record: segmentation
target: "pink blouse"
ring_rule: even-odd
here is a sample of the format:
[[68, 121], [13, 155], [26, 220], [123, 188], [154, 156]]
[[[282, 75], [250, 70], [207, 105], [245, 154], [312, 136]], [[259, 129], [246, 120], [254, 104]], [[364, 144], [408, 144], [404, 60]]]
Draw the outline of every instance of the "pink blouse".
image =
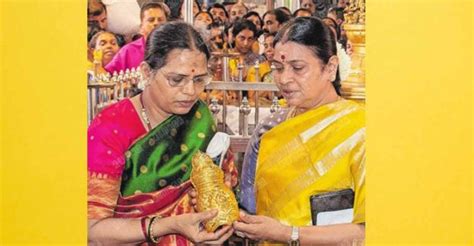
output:
[[125, 153], [134, 142], [140, 137], [147, 133], [130, 99], [125, 99], [106, 108], [95, 117], [88, 129], [88, 168], [89, 174], [96, 174], [106, 175], [112, 178], [120, 178], [125, 164]]

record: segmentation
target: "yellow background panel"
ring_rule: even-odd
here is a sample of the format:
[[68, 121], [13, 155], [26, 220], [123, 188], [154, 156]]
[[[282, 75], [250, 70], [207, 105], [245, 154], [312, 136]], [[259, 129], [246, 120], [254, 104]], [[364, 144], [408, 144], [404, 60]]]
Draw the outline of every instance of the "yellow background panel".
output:
[[[367, 51], [367, 114], [368, 136], [367, 245], [473, 245], [472, 209], [473, 175], [472, 163], [474, 152], [472, 141], [473, 92], [472, 31], [474, 24], [472, 19], [473, 1], [447, 0], [418, 1], [402, 0], [367, 0]], [[86, 244], [86, 77], [85, 73], [86, 45], [86, 1], [0, 0], [1, 84], [1, 183], [1, 233], [0, 244]]]
[[368, 1], [367, 50], [367, 116], [368, 139], [367, 204], [368, 242], [376, 245], [388, 243], [421, 245], [426, 244], [449, 244], [472, 245], [472, 164], [472, 83], [472, 1]]
[[86, 111], [86, 37], [86, 1], [69, 1], [20, 0], [1, 1], [2, 11], [0, 15], [2, 24], [2, 109], [4, 113], [2, 120], [2, 194], [3, 200], [1, 218], [3, 230], [2, 242], [6, 244], [29, 243], [86, 244], [86, 130], [87, 126]]

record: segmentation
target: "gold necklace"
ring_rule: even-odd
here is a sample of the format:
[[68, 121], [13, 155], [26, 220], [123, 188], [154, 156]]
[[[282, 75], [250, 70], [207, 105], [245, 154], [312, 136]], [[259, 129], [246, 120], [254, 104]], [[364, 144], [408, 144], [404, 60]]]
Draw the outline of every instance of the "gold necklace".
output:
[[141, 92], [139, 97], [141, 105], [141, 116], [144, 122], [147, 124], [148, 130], [149, 132], [152, 128], [152, 127], [147, 113], [143, 102], [143, 92]]

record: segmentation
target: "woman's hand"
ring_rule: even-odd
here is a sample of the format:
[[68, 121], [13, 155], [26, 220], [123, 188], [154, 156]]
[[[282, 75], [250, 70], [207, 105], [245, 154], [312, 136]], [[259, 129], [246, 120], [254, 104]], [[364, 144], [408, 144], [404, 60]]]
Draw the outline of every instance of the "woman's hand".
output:
[[201, 212], [203, 213], [186, 214], [178, 215], [175, 221], [176, 221], [174, 231], [184, 236], [194, 243], [215, 244], [221, 244], [229, 238], [233, 234], [233, 230], [232, 226], [226, 226], [220, 229], [215, 232], [208, 232], [202, 227], [201, 223], [213, 218], [217, 215], [217, 210], [210, 210], [212, 211]]
[[197, 211], [197, 191], [193, 188], [192, 188], [188, 191], [188, 195], [190, 196], [190, 205], [193, 207], [194, 211]]
[[291, 235], [291, 227], [282, 224], [278, 221], [272, 218], [264, 216], [250, 215], [240, 211], [240, 221], [234, 222], [233, 226], [236, 231], [236, 234], [244, 236], [253, 240], [260, 241], [289, 242]]

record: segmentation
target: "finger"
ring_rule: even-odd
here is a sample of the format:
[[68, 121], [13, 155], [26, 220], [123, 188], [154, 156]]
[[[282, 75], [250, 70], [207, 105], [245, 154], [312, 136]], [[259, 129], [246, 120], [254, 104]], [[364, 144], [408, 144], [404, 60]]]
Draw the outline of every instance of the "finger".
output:
[[262, 218], [260, 216], [256, 216], [247, 214], [243, 213], [245, 214], [240, 214], [240, 220], [246, 223], [253, 224], [261, 223], [262, 222]]
[[189, 197], [190, 195], [192, 199], [193, 198], [197, 197], [197, 193], [195, 189], [191, 189], [188, 191]]
[[225, 184], [227, 187], [232, 188], [231, 183], [231, 181], [230, 180], [226, 180], [225, 183]]
[[[227, 228], [223, 228], [219, 230], [214, 233], [213, 237], [202, 236], [204, 240], [203, 243], [208, 244], [221, 244], [225, 241], [233, 234], [233, 230], [232, 227], [228, 226], [225, 227]], [[211, 238], [213, 239], [208, 239]]]
[[261, 239], [259, 237], [253, 234], [252, 234], [246, 233], [248, 234], [245, 234], [247, 238], [248, 238], [255, 241], [259, 241]]
[[229, 230], [229, 228], [223, 228], [215, 232], [209, 232], [205, 231], [205, 230], [200, 232], [198, 238], [199, 238], [199, 242], [214, 241], [218, 240], [220, 236], [221, 236], [227, 231], [225, 230]]
[[234, 229], [235, 231], [235, 233], [238, 237], [245, 238], [245, 234], [242, 232], [238, 231]]
[[237, 222], [237, 221], [233, 223], [233, 228], [237, 231], [247, 234], [249, 233], [252, 234], [254, 233], [256, 229], [257, 229], [255, 224], [248, 224], [241, 222]]
[[204, 212], [198, 213], [196, 215], [199, 222], [206, 221], [211, 219], [217, 215], [218, 213], [219, 212], [215, 209], [211, 210], [209, 210]]
[[219, 239], [217, 240], [207, 242], [205, 243], [212, 244], [220, 244], [224, 243], [227, 239], [231, 237], [234, 232], [234, 231], [235, 230], [231, 229], [226, 232], [226, 233], [219, 237]]
[[228, 231], [233, 230], [232, 226], [227, 225], [216, 231], [214, 233], [217, 237], [218, 238], [222, 237], [222, 235], [226, 234]]

